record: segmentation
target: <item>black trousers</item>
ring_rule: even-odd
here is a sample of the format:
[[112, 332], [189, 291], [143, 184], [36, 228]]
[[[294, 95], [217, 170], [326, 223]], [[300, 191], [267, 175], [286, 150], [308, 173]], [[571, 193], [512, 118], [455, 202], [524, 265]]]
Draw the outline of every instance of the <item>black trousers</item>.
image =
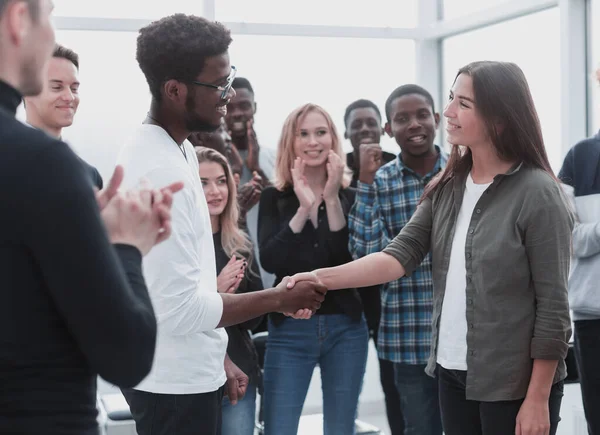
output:
[[223, 388], [214, 392], [199, 394], [177, 395], [152, 393], [130, 389], [122, 390], [136, 424], [137, 435], [221, 435], [221, 410], [223, 394]]
[[583, 320], [574, 322], [574, 329], [575, 353], [579, 375], [580, 383], [585, 414], [588, 425], [588, 429], [589, 435], [600, 435], [600, 320]]
[[[515, 433], [517, 415], [524, 400], [494, 402], [483, 402], [466, 400], [466, 371], [447, 370], [438, 365], [439, 393], [442, 422], [445, 435], [509, 435]], [[555, 435], [560, 418], [560, 410], [563, 394], [564, 382], [559, 382], [552, 387], [549, 402], [550, 425], [551, 423], [550, 435]]]

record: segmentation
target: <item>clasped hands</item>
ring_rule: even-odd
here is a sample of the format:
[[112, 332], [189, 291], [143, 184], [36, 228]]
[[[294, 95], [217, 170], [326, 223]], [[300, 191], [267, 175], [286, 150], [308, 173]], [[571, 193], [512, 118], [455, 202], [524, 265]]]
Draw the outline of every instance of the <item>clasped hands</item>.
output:
[[298, 293], [310, 298], [311, 294], [315, 299], [309, 300], [303, 305], [296, 305], [300, 309], [292, 310], [282, 310], [283, 314], [294, 319], [302, 319], [306, 320], [311, 318], [314, 313], [319, 309], [321, 304], [324, 300], [327, 289], [315, 272], [299, 273], [291, 277], [286, 277], [281, 283], [289, 293]]
[[119, 191], [124, 175], [122, 166], [117, 166], [106, 188], [101, 191], [96, 191], [96, 200], [110, 240], [114, 244], [126, 244], [135, 246], [144, 256], [156, 245], [167, 239], [171, 233], [171, 209], [174, 194], [183, 188], [183, 183], [176, 182], [159, 189], [153, 189], [148, 181], [141, 181], [140, 188], [126, 191]]

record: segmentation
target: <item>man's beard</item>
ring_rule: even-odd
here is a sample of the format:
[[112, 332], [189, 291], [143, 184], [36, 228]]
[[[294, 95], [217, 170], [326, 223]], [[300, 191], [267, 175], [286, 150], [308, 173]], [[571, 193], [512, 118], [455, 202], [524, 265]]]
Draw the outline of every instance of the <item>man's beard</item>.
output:
[[33, 61], [28, 62], [22, 66], [20, 75], [21, 79], [18, 91], [24, 96], [37, 96], [42, 92], [43, 88], [42, 73], [41, 75], [40, 70], [37, 66], [35, 60], [31, 60]]
[[198, 116], [195, 111], [194, 96], [188, 94], [186, 101], [185, 126], [188, 131], [195, 132], [206, 132], [210, 133], [214, 132], [220, 128], [220, 122], [218, 125], [214, 125], [205, 121]]

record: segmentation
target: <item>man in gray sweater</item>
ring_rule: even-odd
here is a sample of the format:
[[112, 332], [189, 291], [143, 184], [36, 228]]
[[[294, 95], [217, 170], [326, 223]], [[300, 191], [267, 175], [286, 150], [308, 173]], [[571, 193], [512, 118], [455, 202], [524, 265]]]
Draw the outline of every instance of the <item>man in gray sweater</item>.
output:
[[600, 435], [600, 364], [600, 189], [600, 133], [578, 143], [568, 152], [558, 177], [568, 186], [578, 218], [573, 233], [573, 257], [569, 285], [569, 302], [573, 313], [575, 345], [575, 352], [579, 373], [584, 408], [590, 435]]

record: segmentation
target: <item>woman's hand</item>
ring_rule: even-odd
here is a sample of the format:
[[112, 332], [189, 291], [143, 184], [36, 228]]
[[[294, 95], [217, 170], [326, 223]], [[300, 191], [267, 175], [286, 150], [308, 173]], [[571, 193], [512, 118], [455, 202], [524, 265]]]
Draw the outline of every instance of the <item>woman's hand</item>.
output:
[[238, 260], [235, 256], [232, 256], [217, 278], [217, 290], [221, 293], [227, 293], [234, 294], [244, 277], [246, 264], [246, 261], [242, 259]]
[[299, 157], [295, 159], [291, 172], [293, 181], [294, 192], [300, 203], [300, 208], [309, 211], [314, 204], [316, 199], [313, 191], [309, 186], [305, 175], [304, 174], [305, 162]]
[[329, 151], [328, 160], [326, 167], [327, 171], [327, 181], [323, 193], [323, 199], [326, 201], [337, 198], [342, 181], [344, 172], [344, 164], [340, 157], [333, 151]]

